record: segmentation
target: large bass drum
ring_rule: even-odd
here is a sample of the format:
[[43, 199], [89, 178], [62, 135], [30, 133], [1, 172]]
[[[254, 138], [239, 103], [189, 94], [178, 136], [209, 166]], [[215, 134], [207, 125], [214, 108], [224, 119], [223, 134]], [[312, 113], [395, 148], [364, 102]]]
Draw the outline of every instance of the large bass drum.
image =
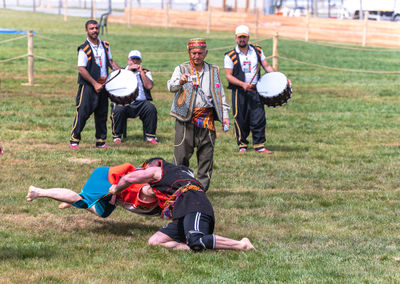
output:
[[136, 75], [130, 70], [120, 69], [122, 70], [116, 70], [110, 73], [107, 78], [105, 85], [105, 88], [111, 101], [119, 105], [126, 105], [130, 104], [135, 101], [138, 94], [138, 90], [137, 85], [138, 84]]
[[257, 83], [256, 87], [259, 94], [262, 102], [269, 107], [276, 108], [274, 107], [279, 107], [287, 103], [290, 99], [292, 95], [292, 90], [287, 78], [283, 73], [277, 72], [271, 72], [262, 76]]

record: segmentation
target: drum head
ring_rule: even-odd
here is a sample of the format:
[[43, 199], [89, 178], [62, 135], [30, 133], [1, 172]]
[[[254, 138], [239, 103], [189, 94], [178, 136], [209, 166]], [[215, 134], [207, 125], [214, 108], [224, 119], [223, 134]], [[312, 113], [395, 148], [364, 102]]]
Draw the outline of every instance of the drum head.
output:
[[286, 88], [288, 84], [288, 82], [287, 78], [283, 73], [277, 72], [273, 72], [263, 75], [257, 83], [256, 88], [257, 88], [257, 92], [263, 97], [273, 97], [278, 95], [282, 93]]
[[136, 91], [137, 87], [137, 80], [136, 76], [133, 72], [129, 70], [122, 69], [120, 70], [116, 70], [110, 73], [106, 81], [110, 81], [104, 85], [107, 92], [114, 96], [119, 97], [123, 97], [128, 96], [132, 94]]

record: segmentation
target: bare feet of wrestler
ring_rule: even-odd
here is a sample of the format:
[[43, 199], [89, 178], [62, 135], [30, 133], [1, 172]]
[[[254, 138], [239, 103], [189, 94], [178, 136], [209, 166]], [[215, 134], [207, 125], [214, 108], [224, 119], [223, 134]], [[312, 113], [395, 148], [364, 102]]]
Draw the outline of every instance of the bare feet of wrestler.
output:
[[253, 246], [248, 238], [244, 238], [240, 241], [244, 246], [243, 250], [247, 251], [248, 250], [255, 249], [255, 247]]
[[31, 185], [29, 188], [28, 193], [26, 197], [26, 200], [29, 202], [33, 201], [35, 199], [39, 196], [39, 192], [38, 192], [40, 189]]

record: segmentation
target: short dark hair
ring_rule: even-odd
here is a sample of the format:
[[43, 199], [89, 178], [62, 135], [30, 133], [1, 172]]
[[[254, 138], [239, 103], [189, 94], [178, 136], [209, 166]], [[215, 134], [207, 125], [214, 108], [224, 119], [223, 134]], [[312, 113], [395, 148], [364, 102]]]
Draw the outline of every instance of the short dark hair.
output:
[[87, 30], [88, 29], [88, 25], [91, 24], [99, 25], [97, 24], [99, 23], [95, 20], [88, 20], [85, 24], [85, 29]]

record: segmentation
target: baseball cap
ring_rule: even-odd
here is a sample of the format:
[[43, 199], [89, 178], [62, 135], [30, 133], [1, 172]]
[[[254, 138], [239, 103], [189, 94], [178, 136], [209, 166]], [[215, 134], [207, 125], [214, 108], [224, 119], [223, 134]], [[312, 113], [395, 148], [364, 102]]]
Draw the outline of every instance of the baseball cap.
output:
[[247, 26], [243, 25], [239, 25], [236, 29], [235, 34], [237, 36], [249, 36], [249, 28]]
[[129, 53], [128, 58], [134, 59], [136, 58], [141, 60], [142, 58], [141, 53], [137, 50], [131, 50]]

